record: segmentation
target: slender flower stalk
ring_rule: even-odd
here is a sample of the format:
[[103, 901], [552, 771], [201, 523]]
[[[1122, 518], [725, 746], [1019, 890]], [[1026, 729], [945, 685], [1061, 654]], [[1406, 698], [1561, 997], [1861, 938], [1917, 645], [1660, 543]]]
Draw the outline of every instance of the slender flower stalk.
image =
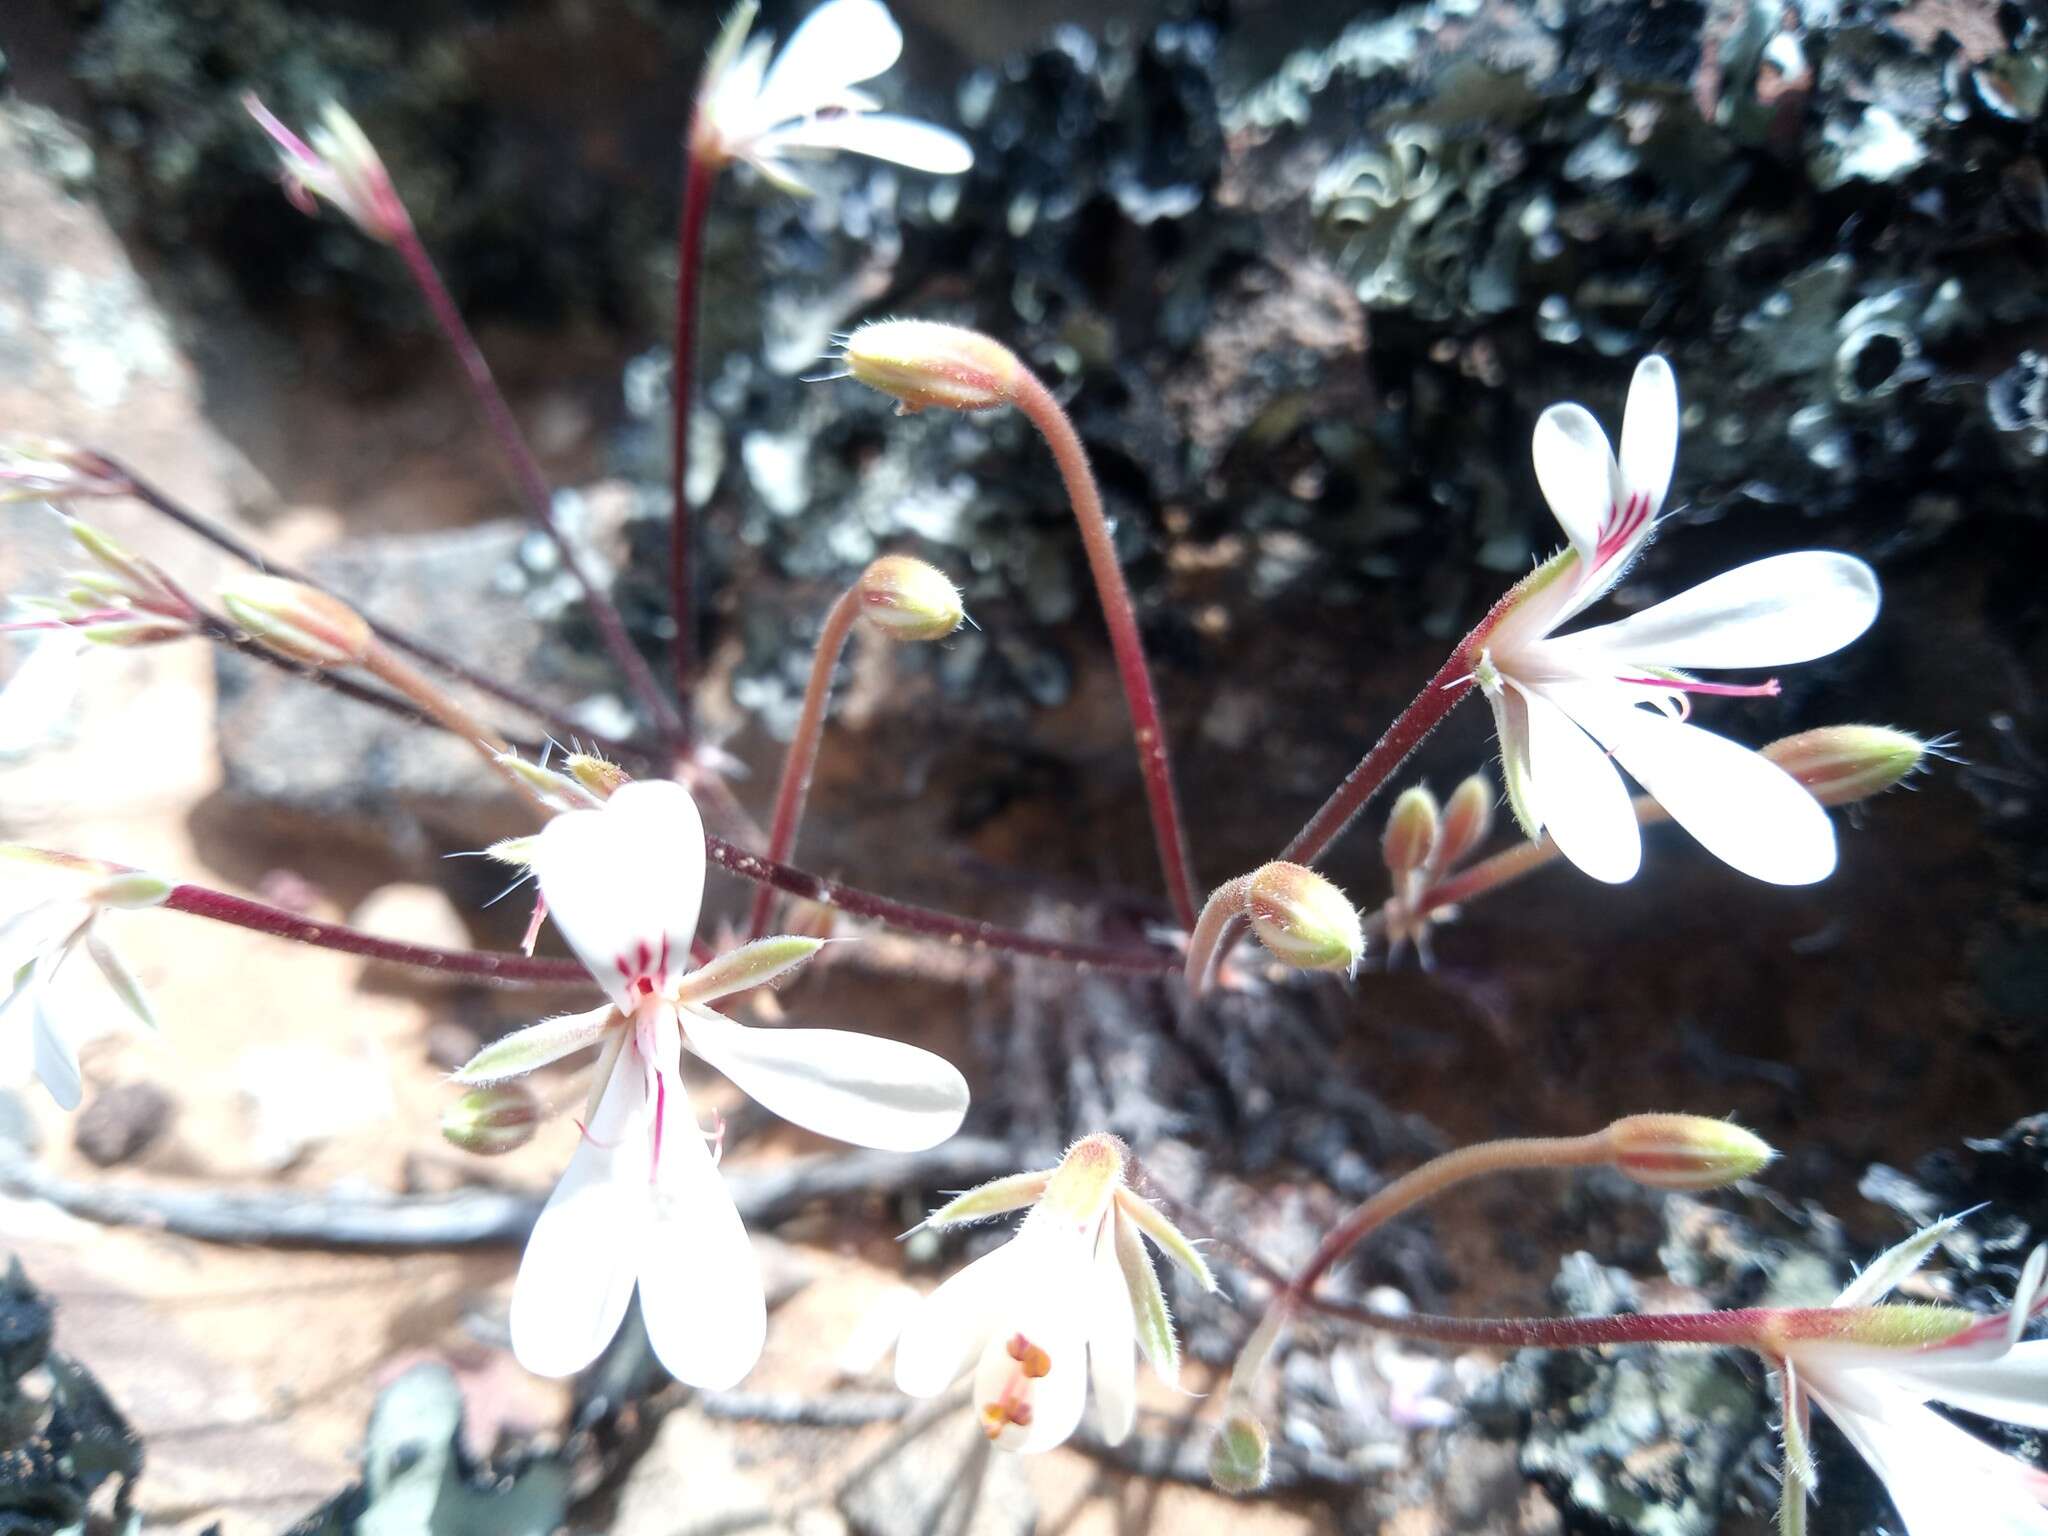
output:
[[[821, 629], [796, 729], [788, 748], [770, 826], [767, 857], [784, 862], [793, 851], [819, 749], [832, 676], [855, 625], [865, 619], [873, 633], [899, 640], [938, 639], [955, 631], [963, 616], [958, 592], [937, 569], [905, 556], [885, 556], [873, 562], [831, 606]], [[764, 884], [756, 889], [747, 925], [748, 938], [759, 938], [767, 929], [774, 889]]]
[[1087, 453], [1066, 412], [1043, 382], [1009, 350], [990, 338], [965, 329], [923, 321], [883, 321], [860, 327], [846, 342], [843, 359], [850, 377], [895, 397], [904, 411], [933, 407], [972, 411], [1013, 404], [1033, 423], [1052, 453], [1074, 513], [1103, 611], [1132, 726], [1155, 839], [1170, 900], [1182, 927], [1192, 933], [1198, 922], [1197, 893], [1171, 769], [1169, 749], [1132, 602]]
[[1221, 885], [1206, 901], [1188, 943], [1183, 977], [1192, 996], [1205, 992], [1222, 957], [1221, 944], [1235, 922], [1248, 922], [1264, 947], [1277, 959], [1295, 968], [1355, 973], [1365, 949], [1364, 932], [1358, 913], [1333, 883], [1306, 867], [1276, 861]]
[[673, 687], [681, 708], [686, 739], [692, 730], [696, 663], [696, 610], [694, 588], [694, 529], [688, 498], [690, 459], [690, 427], [696, 363], [698, 310], [704, 228], [719, 170], [719, 161], [697, 151], [698, 133], [693, 129], [685, 161], [676, 245], [675, 329], [671, 368], [671, 523], [669, 580], [674, 636], [672, 645]]

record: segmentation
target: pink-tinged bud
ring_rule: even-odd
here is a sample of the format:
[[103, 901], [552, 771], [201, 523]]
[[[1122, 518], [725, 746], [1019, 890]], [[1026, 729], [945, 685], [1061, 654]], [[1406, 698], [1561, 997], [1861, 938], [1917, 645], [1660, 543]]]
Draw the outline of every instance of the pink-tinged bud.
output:
[[1219, 1491], [1233, 1495], [1248, 1495], [1262, 1489], [1270, 1477], [1270, 1438], [1262, 1422], [1249, 1412], [1239, 1411], [1227, 1415], [1210, 1447], [1208, 1470], [1212, 1483]]
[[1891, 727], [1840, 725], [1814, 729], [1781, 739], [1762, 748], [1762, 755], [1781, 767], [1826, 806], [1842, 806], [1879, 794], [1899, 784], [1922, 766], [1929, 755], [1939, 755], [1940, 746]]
[[852, 333], [844, 347], [844, 361], [851, 378], [896, 398], [905, 412], [934, 407], [965, 411], [984, 410], [1011, 403], [1024, 370], [1014, 353], [991, 338], [961, 327], [917, 320], [890, 320], [866, 324]]
[[1728, 1122], [1705, 1117], [1679, 1114], [1643, 1114], [1616, 1120], [1605, 1130], [1611, 1165], [1638, 1183], [1663, 1190], [1697, 1192], [1722, 1187], [1757, 1175], [1778, 1156], [1774, 1149], [1754, 1134]]
[[78, 497], [102, 497], [127, 494], [132, 484], [93, 453], [55, 439], [31, 437], [0, 438], [0, 504], [19, 501], [59, 502]]
[[410, 232], [410, 220], [383, 163], [365, 134], [346, 111], [332, 101], [322, 104], [320, 122], [302, 139], [271, 113], [253, 93], [243, 96], [243, 105], [270, 138], [278, 152], [286, 194], [302, 212], [313, 213], [315, 199], [326, 200], [358, 226], [363, 233], [385, 244], [396, 243]]
[[1395, 801], [1383, 836], [1382, 849], [1385, 866], [1397, 885], [1428, 861], [1438, 836], [1439, 812], [1437, 801], [1426, 787], [1418, 785], [1405, 790]]
[[1436, 848], [1433, 855], [1433, 868], [1439, 873], [1454, 869], [1482, 845], [1491, 834], [1496, 796], [1491, 780], [1483, 771], [1469, 776], [1459, 784], [1444, 808]]
[[578, 752], [564, 758], [563, 766], [566, 772], [593, 796], [600, 800], [608, 799], [612, 793], [630, 781], [630, 776], [618, 765], [596, 755]]
[[248, 574], [220, 590], [219, 597], [228, 615], [255, 639], [290, 658], [315, 667], [336, 667], [362, 663], [372, 650], [373, 636], [368, 624], [344, 602], [318, 590], [278, 577]]
[[451, 1104], [442, 1117], [441, 1130], [445, 1140], [463, 1151], [482, 1156], [499, 1156], [516, 1150], [531, 1140], [543, 1118], [540, 1103], [533, 1091], [520, 1083], [501, 1083], [472, 1090]]
[[867, 567], [857, 583], [862, 617], [879, 633], [896, 640], [921, 641], [941, 639], [957, 630], [965, 615], [959, 591], [945, 574], [926, 562], [898, 554], [878, 558]]
[[1284, 862], [1271, 863], [1254, 872], [1247, 883], [1245, 910], [1257, 938], [1274, 955], [1287, 964], [1306, 969], [1353, 971], [1364, 952], [1365, 942], [1360, 916], [1336, 886], [1312, 869]]

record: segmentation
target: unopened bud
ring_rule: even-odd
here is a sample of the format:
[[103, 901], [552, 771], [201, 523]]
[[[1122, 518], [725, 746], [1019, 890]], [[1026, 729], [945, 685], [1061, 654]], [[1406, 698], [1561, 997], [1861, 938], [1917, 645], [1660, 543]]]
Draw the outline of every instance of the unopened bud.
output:
[[1440, 873], [1453, 869], [1485, 842], [1491, 831], [1496, 797], [1493, 783], [1483, 771], [1469, 776], [1458, 785], [1444, 808], [1436, 847], [1433, 854], [1433, 868]]
[[99, 595], [131, 597], [159, 592], [162, 585], [152, 570], [105, 533], [77, 519], [66, 519], [66, 526], [73, 540], [104, 569], [100, 572], [80, 573], [75, 579]]
[[496, 1156], [514, 1151], [531, 1140], [543, 1117], [537, 1096], [523, 1084], [508, 1082], [475, 1089], [464, 1094], [445, 1110], [440, 1127], [445, 1140], [464, 1151], [481, 1156]]
[[937, 640], [951, 634], [962, 622], [964, 611], [959, 591], [945, 574], [932, 565], [908, 556], [888, 555], [871, 562], [858, 581], [862, 616], [879, 632], [892, 639], [911, 641]]
[[59, 440], [35, 437], [11, 436], [0, 440], [0, 504], [18, 501], [59, 501], [79, 497], [99, 497], [126, 494], [131, 484], [96, 455]]
[[331, 100], [322, 105], [319, 123], [302, 139], [249, 93], [242, 103], [276, 147], [287, 194], [301, 211], [311, 213], [315, 197], [327, 201], [373, 239], [392, 244], [408, 232], [409, 219], [379, 155], [359, 126], [345, 110]]
[[1386, 868], [1397, 884], [1428, 861], [1438, 836], [1439, 811], [1436, 799], [1426, 787], [1418, 785], [1405, 790], [1395, 801], [1383, 836], [1382, 851]]
[[599, 800], [608, 799], [611, 794], [631, 779], [620, 766], [597, 755], [579, 752], [571, 754], [564, 759], [563, 767], [576, 782]]
[[1776, 1159], [1777, 1152], [1755, 1134], [1723, 1120], [1680, 1114], [1642, 1114], [1614, 1121], [1605, 1132], [1612, 1165], [1637, 1183], [1664, 1190], [1696, 1192], [1718, 1188], [1756, 1175]]
[[219, 592], [222, 605], [233, 620], [263, 644], [291, 658], [318, 668], [362, 663], [372, 649], [373, 635], [365, 620], [341, 600], [300, 583], [274, 576], [246, 575]]
[[1859, 801], [1894, 787], [1922, 766], [1927, 756], [1939, 752], [1938, 746], [1894, 728], [1862, 725], [1835, 725], [1807, 731], [1768, 744], [1761, 754], [1787, 772], [1825, 806], [1840, 806]]
[[1248, 1412], [1237, 1410], [1226, 1417], [1211, 1445], [1208, 1466], [1211, 1481], [1218, 1490], [1230, 1495], [1243, 1495], [1256, 1492], [1264, 1486], [1270, 1475], [1270, 1443], [1268, 1433], [1260, 1420]]
[[1273, 862], [1254, 872], [1247, 885], [1246, 908], [1254, 933], [1270, 952], [1289, 965], [1308, 969], [1353, 970], [1364, 953], [1365, 940], [1359, 915], [1337, 887], [1311, 869], [1286, 862]]
[[988, 336], [962, 327], [918, 320], [892, 320], [870, 323], [853, 332], [844, 346], [844, 361], [851, 378], [896, 398], [905, 412], [934, 407], [966, 411], [984, 410], [1010, 403], [1024, 368], [1012, 352]]

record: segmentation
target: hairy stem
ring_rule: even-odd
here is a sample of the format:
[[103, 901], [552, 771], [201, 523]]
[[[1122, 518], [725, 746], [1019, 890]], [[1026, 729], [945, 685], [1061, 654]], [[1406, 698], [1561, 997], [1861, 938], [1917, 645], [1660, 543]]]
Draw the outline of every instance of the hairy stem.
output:
[[195, 884], [176, 884], [162, 907], [297, 942], [443, 974], [505, 984], [569, 986], [595, 986], [583, 965], [571, 960], [539, 959], [518, 953], [445, 949], [404, 943], [337, 924], [319, 921], [267, 904]]
[[[792, 851], [815, 765], [833, 673], [862, 608], [858, 585], [843, 592], [828, 612], [818, 640], [796, 730], [787, 752], [770, 825], [767, 858], [777, 862], [786, 861]], [[749, 912], [748, 939], [759, 939], [766, 931], [774, 894], [772, 886], [759, 885]]]
[[1046, 440], [1063, 479], [1076, 518], [1110, 635], [1114, 657], [1129, 711], [1156, 842], [1170, 900], [1182, 927], [1192, 929], [1197, 921], [1196, 890], [1170, 764], [1169, 750], [1129, 591], [1118, 561], [1102, 501], [1082, 444], [1067, 415], [1041, 381], [1020, 364], [1012, 398]]
[[1191, 996], [1199, 996], [1207, 989], [1225, 937], [1237, 919], [1244, 916], [1252, 878], [1247, 874], [1234, 878], [1213, 892], [1203, 907], [1188, 943], [1184, 968], [1184, 979]]
[[458, 359], [476, 405], [505, 460], [511, 479], [531, 518], [546, 532], [581, 589], [601, 640], [650, 720], [665, 733], [678, 734], [682, 725], [674, 706], [663, 696], [645, 660], [632, 643], [619, 610], [592, 576], [553, 516], [551, 490], [481, 352], [408, 218], [394, 243], [446, 342]]
[[1589, 1349], [1628, 1344], [1687, 1345], [1748, 1349], [1768, 1353], [1772, 1330], [1787, 1314], [1778, 1309], [1750, 1308], [1701, 1313], [1619, 1314], [1566, 1318], [1517, 1318], [1469, 1319], [1426, 1314], [1396, 1314], [1334, 1301], [1308, 1298], [1300, 1303], [1327, 1315], [1404, 1337], [1449, 1344], [1506, 1348], [1559, 1348]]
[[687, 495], [691, 409], [694, 391], [698, 297], [704, 226], [721, 161], [701, 148], [702, 135], [693, 128], [686, 153], [676, 244], [675, 328], [671, 372], [672, 422], [671, 487], [672, 499], [669, 580], [675, 634], [673, 644], [674, 685], [687, 738], [692, 716], [692, 692], [695, 680], [694, 533]]

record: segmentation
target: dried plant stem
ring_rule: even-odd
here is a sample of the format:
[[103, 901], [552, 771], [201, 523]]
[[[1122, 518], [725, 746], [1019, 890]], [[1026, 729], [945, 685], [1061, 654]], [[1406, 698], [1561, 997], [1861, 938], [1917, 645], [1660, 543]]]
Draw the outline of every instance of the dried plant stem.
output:
[[1362, 1239], [1392, 1219], [1411, 1210], [1453, 1186], [1476, 1177], [1506, 1172], [1593, 1165], [1608, 1162], [1612, 1151], [1605, 1131], [1579, 1137], [1509, 1139], [1466, 1146], [1434, 1159], [1400, 1177], [1360, 1205], [1324, 1237], [1304, 1267], [1291, 1282], [1285, 1295], [1297, 1301], [1310, 1296], [1321, 1277]]
[[[795, 732], [788, 748], [770, 825], [767, 858], [782, 863], [792, 853], [815, 764], [834, 670], [862, 609], [859, 587], [849, 587], [831, 606], [821, 630]], [[774, 895], [773, 886], [758, 886], [749, 912], [748, 939], [759, 939], [766, 931]]]
[[672, 429], [671, 484], [672, 499], [669, 580], [675, 635], [673, 645], [674, 688], [681, 710], [683, 735], [687, 740], [692, 718], [691, 699], [695, 680], [694, 533], [687, 495], [691, 410], [694, 392], [698, 298], [705, 222], [721, 162], [701, 147], [702, 135], [693, 129], [687, 149], [676, 238], [675, 328], [671, 370]]
[[528, 512], [554, 543], [564, 564], [581, 587], [600, 639], [650, 720], [665, 733], [679, 735], [682, 723], [673, 704], [662, 694], [644, 658], [633, 645], [618, 609], [594, 578], [553, 517], [552, 492], [482, 354], [412, 224], [407, 218], [393, 242], [444, 338], [460, 364], [477, 407], [507, 464], [511, 479]]
[[1077, 521], [1110, 634], [1115, 661], [1129, 710], [1155, 837], [1170, 900], [1182, 926], [1191, 930], [1197, 921], [1195, 885], [1171, 769], [1169, 750], [1129, 591], [1120, 567], [1101, 499], [1083, 445], [1067, 415], [1041, 380], [1019, 365], [1011, 397], [1047, 441], [1063, 479]]
[[1236, 877], [1213, 892], [1204, 906], [1188, 942], [1184, 968], [1184, 979], [1191, 996], [1198, 996], [1207, 989], [1225, 937], [1245, 912], [1252, 877], [1248, 874]]

